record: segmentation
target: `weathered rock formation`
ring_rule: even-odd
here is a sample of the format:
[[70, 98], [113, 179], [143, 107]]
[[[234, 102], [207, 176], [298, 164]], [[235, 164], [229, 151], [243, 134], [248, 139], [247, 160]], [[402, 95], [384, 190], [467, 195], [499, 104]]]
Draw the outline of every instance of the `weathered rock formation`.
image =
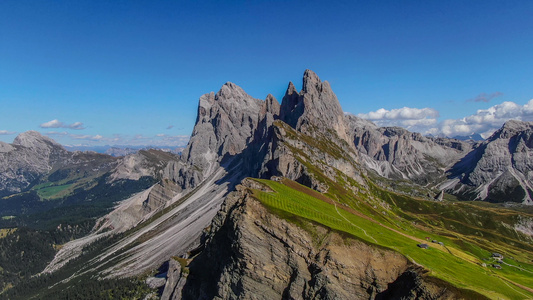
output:
[[306, 70], [304, 74], [302, 91], [298, 94], [292, 82], [290, 83], [281, 104], [280, 119], [288, 124], [295, 129], [309, 136], [313, 136], [318, 132], [331, 136], [333, 132], [342, 139], [349, 142], [347, 134], [346, 125], [344, 121], [344, 114], [337, 98], [327, 81], [321, 81], [317, 75], [311, 70]]
[[259, 114], [263, 107], [263, 101], [254, 98], [247, 94], [235, 84], [228, 82], [216, 93], [205, 94], [200, 98], [196, 123], [189, 143], [182, 154], [183, 165], [174, 167], [179, 175], [174, 177], [177, 183], [184, 188], [189, 188], [197, 185], [215, 171], [224, 158], [234, 156], [242, 152], [251, 140], [259, 122]]
[[163, 178], [167, 165], [171, 162], [176, 162], [179, 160], [178, 156], [169, 152], [159, 150], [151, 149], [149, 150], [141, 150], [126, 156], [120, 159], [118, 164], [111, 175], [109, 179], [111, 181], [122, 179], [137, 180], [146, 176], [158, 179]]
[[435, 183], [437, 179], [443, 180], [445, 171], [467, 154], [472, 149], [473, 145], [469, 143], [457, 140], [425, 137], [418, 133], [412, 133], [402, 128], [396, 127], [379, 127], [368, 121], [362, 120], [352, 115], [346, 116], [356, 149], [361, 153], [361, 161], [368, 168], [387, 178], [398, 179], [408, 179], [423, 185], [430, 183]]
[[442, 188], [451, 193], [470, 199], [486, 200], [494, 202], [501, 202], [512, 201], [532, 205], [533, 200], [533, 123], [511, 120], [506, 123], [490, 137], [474, 150], [469, 153], [449, 171], [450, 182], [443, 184]]

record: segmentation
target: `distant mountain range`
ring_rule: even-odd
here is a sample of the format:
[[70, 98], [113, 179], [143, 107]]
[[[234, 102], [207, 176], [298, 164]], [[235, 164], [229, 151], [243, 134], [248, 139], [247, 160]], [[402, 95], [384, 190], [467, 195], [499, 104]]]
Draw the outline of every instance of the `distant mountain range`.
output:
[[77, 146], [65, 145], [64, 148], [69, 151], [91, 151], [106, 154], [117, 157], [119, 156], [123, 156], [134, 153], [140, 150], [146, 150], [153, 149], [160, 150], [173, 153], [175, 154], [179, 154], [183, 151], [184, 147], [165, 147], [145, 145], [136, 146], [126, 145], [121, 145], [89, 146]]
[[459, 140], [467, 141], [468, 140], [477, 141], [481, 141], [486, 140], [479, 134], [475, 133], [470, 135], [464, 136], [455, 136], [452, 138]]

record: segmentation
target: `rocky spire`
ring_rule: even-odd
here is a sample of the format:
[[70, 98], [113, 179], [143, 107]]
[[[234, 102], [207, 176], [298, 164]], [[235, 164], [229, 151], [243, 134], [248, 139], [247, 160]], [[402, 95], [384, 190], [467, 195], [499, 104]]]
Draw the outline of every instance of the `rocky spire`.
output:
[[264, 112], [262, 110], [262, 113], [270, 113], [276, 118], [280, 115], [280, 104], [272, 94], [268, 94], [265, 100], [264, 107]]
[[295, 129], [311, 133], [313, 127], [321, 131], [325, 131], [332, 129], [343, 139], [349, 142], [346, 132], [346, 126], [344, 120], [344, 114], [337, 98], [327, 81], [321, 81], [317, 74], [310, 70], [305, 70], [303, 78], [303, 90], [297, 95], [294, 85], [290, 82], [282, 102], [280, 118], [281, 119]]
[[297, 126], [298, 119], [302, 114], [304, 109], [303, 104], [300, 100], [300, 96], [297, 91], [293, 83], [290, 81], [282, 101], [280, 109], [280, 119], [282, 120], [294, 128]]

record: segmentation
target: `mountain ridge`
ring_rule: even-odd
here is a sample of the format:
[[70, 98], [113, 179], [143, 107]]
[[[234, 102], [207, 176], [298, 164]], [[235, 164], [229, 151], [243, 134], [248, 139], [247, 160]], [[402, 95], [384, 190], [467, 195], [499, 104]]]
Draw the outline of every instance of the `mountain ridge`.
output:
[[[167, 265], [159, 276], [167, 279], [161, 295], [164, 299], [196, 299], [229, 298], [252, 294], [266, 299], [270, 295], [323, 299], [348, 296], [345, 290], [376, 299], [392, 295], [417, 295], [425, 297], [469, 295], [483, 298], [484, 289], [466, 290], [452, 279], [446, 292], [409, 255], [423, 258], [426, 252], [407, 253], [388, 244], [385, 252], [378, 236], [371, 236], [347, 218], [372, 219], [372, 227], [398, 235], [408, 251], [419, 251], [416, 246], [421, 234], [439, 236], [450, 248], [436, 246], [427, 252], [451, 259], [453, 250], [467, 258], [466, 264], [480, 273], [481, 251], [464, 249], [502, 249], [522, 259], [519, 248], [529, 254], [533, 215], [509, 212], [473, 210], [469, 205], [448, 201], [450, 194], [461, 195], [468, 185], [462, 178], [480, 178], [466, 199], [477, 197], [481, 191], [474, 190], [488, 183], [482, 166], [490, 164], [485, 149], [492, 149], [511, 171], [512, 178], [523, 176], [527, 184], [530, 167], [521, 168], [515, 161], [528, 161], [531, 145], [530, 125], [514, 121], [503, 126], [499, 134], [481, 143], [470, 143], [452, 139], [427, 137], [396, 127], [381, 128], [370, 122], [342, 112], [339, 102], [329, 85], [310, 70], [305, 70], [301, 92], [290, 82], [281, 104], [270, 94], [263, 100], [253, 98], [237, 85], [227, 81], [217, 93], [204, 94], [198, 101], [198, 115], [189, 143], [179, 158], [167, 153], [141, 151], [116, 161], [109, 181], [151, 176], [157, 180], [149, 188], [118, 203], [114, 210], [101, 217], [89, 236], [64, 244], [42, 275], [52, 276], [66, 267], [82, 263], [74, 275], [64, 279], [62, 285], [75, 284], [73, 278], [87, 276], [107, 280], [120, 277], [137, 277]], [[267, 181], [285, 185], [296, 195], [304, 193], [322, 201], [332, 215], [304, 206], [303, 214], [297, 218], [281, 207], [271, 207], [258, 196], [261, 189], [274, 198], [274, 190], [268, 187]], [[381, 272], [383, 267], [374, 256], [380, 252], [385, 261], [401, 265], [394, 273]], [[495, 184], [490, 177], [488, 191], [508, 191], [512, 184]], [[319, 222], [321, 217], [350, 229], [343, 231]], [[88, 249], [101, 241], [105, 244], [85, 261]], [[287, 259], [261, 261], [269, 251]], [[366, 264], [366, 268], [346, 267], [351, 260]], [[289, 194], [287, 207], [295, 207], [301, 204]], [[323, 244], [317, 244], [312, 232], [324, 234]], [[368, 260], [349, 253], [357, 250], [365, 253]], [[487, 244], [478, 236], [489, 236], [494, 242]], [[272, 278], [266, 277], [265, 264], [270, 265]], [[359, 283], [346, 283], [340, 278], [350, 278]], [[210, 275], [202, 266], [214, 267]], [[306, 219], [305, 215], [320, 216], [316, 219]], [[472, 176], [453, 177], [464, 172]], [[495, 216], [503, 221], [491, 223]], [[6, 149], [20, 146], [0, 145]], [[206, 275], [210, 283], [201, 280]], [[256, 288], [251, 282], [260, 282]]]

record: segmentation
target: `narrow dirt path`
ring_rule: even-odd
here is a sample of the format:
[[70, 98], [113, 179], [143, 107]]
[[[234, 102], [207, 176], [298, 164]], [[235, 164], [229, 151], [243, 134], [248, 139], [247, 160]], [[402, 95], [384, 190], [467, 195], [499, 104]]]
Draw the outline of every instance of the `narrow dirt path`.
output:
[[334, 206], [337, 212], [345, 221], [349, 223], [353, 226], [361, 230], [366, 236], [370, 238], [376, 243], [378, 243], [378, 241], [367, 233], [364, 229], [354, 224], [350, 221], [343, 215], [342, 215], [338, 209], [336, 204], [334, 202]]

